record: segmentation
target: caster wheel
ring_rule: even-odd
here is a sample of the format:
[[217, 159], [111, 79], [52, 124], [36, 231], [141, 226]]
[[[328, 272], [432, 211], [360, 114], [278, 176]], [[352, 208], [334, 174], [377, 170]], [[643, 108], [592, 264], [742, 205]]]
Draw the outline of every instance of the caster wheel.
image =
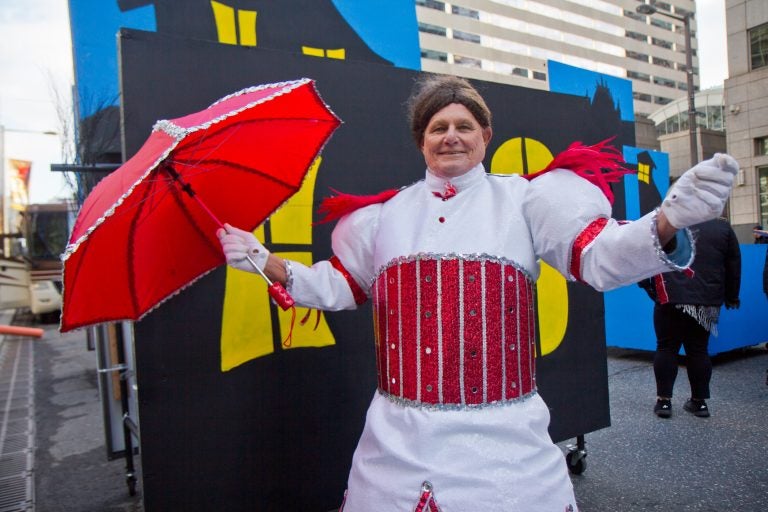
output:
[[579, 475], [585, 472], [587, 467], [586, 458], [586, 454], [582, 452], [576, 451], [572, 451], [566, 455], [566, 460], [567, 466], [570, 472], [575, 475]]

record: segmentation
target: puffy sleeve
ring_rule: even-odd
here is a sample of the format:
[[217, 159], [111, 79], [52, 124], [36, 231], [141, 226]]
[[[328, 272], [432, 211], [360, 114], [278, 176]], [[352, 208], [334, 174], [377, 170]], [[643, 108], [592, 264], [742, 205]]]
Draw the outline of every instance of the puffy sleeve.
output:
[[368, 299], [374, 272], [373, 266], [374, 240], [378, 224], [381, 205], [375, 204], [360, 209], [340, 219], [332, 234], [332, 248], [334, 256], [328, 260], [320, 261], [309, 267], [294, 261], [289, 262], [290, 269], [287, 287], [289, 292], [297, 303], [302, 306], [331, 311], [354, 309]]
[[536, 255], [563, 274], [568, 279], [584, 282], [601, 291], [633, 283], [662, 272], [687, 269], [693, 259], [693, 245], [690, 233], [686, 230], [678, 232], [675, 251], [668, 253], [661, 247], [656, 230], [656, 211], [652, 212], [635, 221], [621, 223], [611, 217], [611, 205], [599, 188], [571, 171], [557, 168], [532, 180], [522, 209], [530, 228]]

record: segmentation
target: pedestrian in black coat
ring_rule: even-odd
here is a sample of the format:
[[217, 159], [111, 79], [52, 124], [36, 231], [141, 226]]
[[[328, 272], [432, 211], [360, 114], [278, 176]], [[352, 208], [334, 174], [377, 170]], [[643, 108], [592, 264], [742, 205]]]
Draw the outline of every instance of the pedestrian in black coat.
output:
[[684, 409], [699, 417], [708, 417], [710, 413], [706, 401], [710, 396], [709, 386], [712, 373], [712, 366], [708, 350], [709, 334], [717, 335], [717, 324], [722, 304], [728, 309], [740, 307], [739, 294], [741, 275], [741, 254], [736, 236], [729, 223], [723, 219], [715, 219], [690, 227], [696, 240], [695, 260], [691, 267], [692, 272], [670, 272], [657, 275], [640, 283], [654, 301], [654, 326], [657, 338], [657, 347], [654, 357], [654, 372], [657, 390], [657, 400], [653, 411], [660, 417], [667, 418], [671, 416], [671, 402], [674, 384], [678, 370], [678, 356], [681, 346], [685, 348], [687, 372], [691, 390], [690, 398], [684, 405]]

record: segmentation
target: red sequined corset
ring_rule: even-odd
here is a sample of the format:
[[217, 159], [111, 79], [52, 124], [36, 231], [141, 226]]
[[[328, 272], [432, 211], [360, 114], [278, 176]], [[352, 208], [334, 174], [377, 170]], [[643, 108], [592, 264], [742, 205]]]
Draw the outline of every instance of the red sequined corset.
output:
[[443, 257], [424, 254], [392, 261], [377, 277], [372, 288], [379, 391], [396, 401], [411, 405], [429, 405], [461, 408], [521, 399], [535, 392], [534, 351], [535, 318], [533, 283], [529, 276], [511, 263], [487, 257], [468, 258], [455, 256]]

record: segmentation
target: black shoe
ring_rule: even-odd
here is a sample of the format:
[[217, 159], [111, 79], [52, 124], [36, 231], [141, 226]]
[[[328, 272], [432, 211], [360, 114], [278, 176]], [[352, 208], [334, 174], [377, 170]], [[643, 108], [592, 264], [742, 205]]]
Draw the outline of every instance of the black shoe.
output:
[[656, 403], [653, 410], [655, 414], [659, 417], [663, 418], [667, 418], [671, 417], [672, 412], [670, 399], [657, 399]]
[[710, 417], [710, 413], [706, 404], [705, 400], [695, 399], [690, 398], [684, 405], [684, 409], [689, 412], [698, 417]]

